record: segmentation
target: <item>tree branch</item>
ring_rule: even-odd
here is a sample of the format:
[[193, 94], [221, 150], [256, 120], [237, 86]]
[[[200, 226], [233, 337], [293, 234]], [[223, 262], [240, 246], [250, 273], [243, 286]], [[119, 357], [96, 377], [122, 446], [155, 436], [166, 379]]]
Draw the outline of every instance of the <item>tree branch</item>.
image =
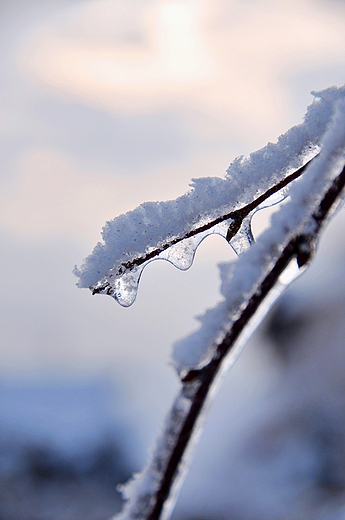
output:
[[192, 438], [196, 425], [216, 377], [229, 353], [233, 348], [239, 337], [277, 282], [279, 278], [293, 258], [297, 259], [300, 268], [309, 262], [322, 228], [329, 214], [343, 193], [345, 184], [345, 166], [324, 196], [318, 208], [311, 218], [316, 222], [316, 227], [312, 233], [308, 234], [303, 233], [290, 240], [277, 260], [273, 268], [250, 299], [247, 305], [217, 348], [213, 358], [203, 369], [190, 371], [182, 380], [183, 385], [182, 394], [188, 392], [188, 385], [199, 386], [192, 400], [189, 413], [184, 420], [169, 459], [159, 488], [154, 497], [154, 506], [146, 520], [160, 520], [163, 507], [169, 494], [184, 453]]
[[[271, 187], [264, 193], [255, 199], [250, 203], [236, 210], [224, 214], [217, 218], [211, 220], [206, 224], [198, 226], [181, 237], [176, 237], [167, 241], [159, 247], [155, 248], [148, 253], [142, 255], [120, 264], [117, 270], [117, 274], [122, 274], [124, 271], [131, 270], [159, 256], [162, 252], [184, 240], [192, 237], [211, 229], [216, 225], [230, 219], [233, 220], [233, 224], [229, 226], [229, 230], [226, 238], [229, 242], [239, 230], [243, 221], [251, 212], [257, 208], [270, 197], [280, 191], [302, 175], [308, 165], [312, 162], [316, 155], [301, 167]], [[92, 294], [105, 293], [112, 290], [108, 284], [104, 284], [91, 288]]]
[[[230, 281], [224, 282], [222, 291], [226, 299], [218, 305], [215, 312], [216, 322], [212, 326], [214, 336], [209, 346], [209, 337], [196, 334], [201, 343], [198, 363], [194, 367], [180, 359], [180, 376], [182, 388], [174, 403], [166, 422], [165, 429], [158, 441], [150, 461], [142, 473], [123, 489], [128, 502], [118, 519], [165, 520], [169, 518], [190, 457], [190, 453], [196, 442], [205, 409], [214, 393], [221, 376], [239, 353], [249, 333], [253, 331], [282, 291], [309, 263], [324, 224], [339, 205], [345, 186], [344, 148], [345, 144], [345, 101], [339, 107], [332, 124], [324, 136], [322, 151], [308, 167], [305, 175], [292, 187], [290, 201], [280, 210], [271, 226], [250, 249], [243, 253], [235, 264]], [[206, 344], [209, 360], [205, 360], [202, 342]], [[210, 327], [206, 319], [205, 328]], [[183, 347], [188, 348], [188, 343]]]
[[262, 149], [252, 153], [248, 158], [240, 157], [231, 163], [224, 178], [212, 177], [193, 179], [192, 189], [177, 199], [163, 202], [145, 202], [134, 210], [119, 216], [105, 224], [102, 233], [103, 240], [97, 244], [93, 251], [83, 262], [80, 268], [75, 267], [74, 272], [79, 279], [77, 286], [90, 288], [93, 294], [102, 293], [112, 295], [122, 306], [129, 306], [134, 302], [142, 270], [152, 259], [161, 258], [169, 261], [181, 269], [187, 269], [193, 261], [193, 254], [200, 241], [210, 233], [218, 233], [226, 238], [237, 253], [251, 244], [250, 227], [249, 221], [253, 213], [273, 195], [282, 190], [303, 173], [306, 162], [320, 150], [320, 141], [330, 121], [336, 102], [344, 97], [345, 88], [332, 87], [318, 93], [314, 92], [315, 100], [308, 108], [303, 123], [292, 128], [278, 138], [277, 143], [269, 143]]
[[[138, 284], [143, 267], [154, 258], [164, 258], [184, 270], [191, 265], [195, 249], [203, 238], [214, 231], [223, 235], [241, 257], [227, 269], [221, 266], [223, 282], [221, 291], [225, 299], [203, 317], [201, 328], [175, 347], [173, 359], [181, 380], [182, 387], [166, 420], [165, 427], [143, 472], [135, 476], [122, 490], [127, 503], [116, 520], [168, 520], [198, 434], [206, 406], [214, 394], [221, 375], [235, 360], [250, 333], [254, 330], [285, 287], [302, 272], [309, 263], [324, 224], [340, 203], [345, 184], [345, 88], [332, 87], [316, 95], [320, 98], [309, 107], [303, 124], [294, 127], [279, 138], [276, 144], [269, 144], [246, 159], [235, 160], [230, 167], [226, 179], [212, 178], [194, 180], [193, 190], [173, 201], [144, 203], [136, 209], [107, 223], [103, 229], [103, 239], [75, 273], [79, 278], [79, 287], [89, 287], [93, 293], [109, 294], [125, 307], [131, 305], [135, 299]], [[251, 248], [250, 218], [271, 196], [279, 193], [289, 185], [290, 200], [272, 219], [270, 228], [261, 235]], [[291, 174], [292, 166], [298, 168]], [[313, 153], [314, 157], [305, 163]]]

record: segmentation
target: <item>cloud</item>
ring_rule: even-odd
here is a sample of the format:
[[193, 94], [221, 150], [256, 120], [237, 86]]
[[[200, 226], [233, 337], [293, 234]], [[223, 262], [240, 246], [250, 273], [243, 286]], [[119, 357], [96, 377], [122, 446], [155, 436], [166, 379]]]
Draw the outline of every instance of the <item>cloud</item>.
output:
[[6, 145], [6, 159], [11, 177], [1, 195], [0, 219], [2, 226], [14, 232], [36, 236], [66, 233], [96, 239], [104, 222], [146, 200], [161, 200], [173, 198], [185, 192], [192, 177], [222, 174], [235, 155], [250, 151], [253, 142], [261, 146], [299, 120], [294, 119], [286, 78], [289, 74], [305, 76], [306, 67], [319, 70], [345, 59], [344, 11], [312, 0], [304, 2], [275, 0], [255, 2], [195, 0], [155, 0], [138, 3], [131, 0], [94, 0], [64, 7], [59, 14], [40, 21], [32, 27], [32, 35], [20, 52], [19, 65], [36, 83], [25, 92], [25, 120], [17, 141]]
[[195, 139], [187, 129], [182, 115], [170, 112], [157, 112], [153, 114], [139, 114], [125, 115], [100, 109], [84, 104], [61, 98], [54, 98], [47, 95], [42, 96], [33, 103], [32, 116], [35, 121], [34, 135], [31, 135], [31, 141], [41, 147], [43, 145], [60, 150], [62, 154], [70, 154], [84, 168], [105, 168], [109, 171], [120, 171], [129, 175], [140, 177], [148, 172], [162, 167], [167, 162], [181, 164], [192, 154]]
[[[287, 76], [293, 72], [345, 60], [345, 36], [343, 30], [344, 12], [339, 8], [311, 0], [305, 2], [276, 0], [263, 0], [259, 2], [226, 2], [222, 0], [159, 0], [143, 3], [140, 9], [130, 1], [125, 11], [123, 2], [99, 0], [83, 4], [66, 12], [64, 21], [47, 24], [34, 34], [21, 56], [21, 65], [32, 78], [49, 88], [86, 101], [94, 105], [128, 113], [149, 112], [170, 105], [180, 106], [210, 113], [221, 120], [231, 115], [241, 121], [252, 120], [257, 125], [267, 125], [273, 119], [283, 118], [289, 111], [287, 90], [283, 87]], [[76, 8], [80, 20], [74, 35], [68, 31], [68, 20], [76, 20]], [[100, 37], [102, 26], [107, 37]], [[96, 28], [90, 30], [92, 20]]]

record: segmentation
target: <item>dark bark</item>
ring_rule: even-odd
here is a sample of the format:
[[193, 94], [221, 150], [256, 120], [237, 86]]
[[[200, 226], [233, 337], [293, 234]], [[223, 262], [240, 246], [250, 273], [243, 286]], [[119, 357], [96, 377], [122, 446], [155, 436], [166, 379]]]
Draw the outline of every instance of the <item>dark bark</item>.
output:
[[[317, 209], [310, 217], [314, 224], [313, 231], [309, 234], [300, 234], [292, 238], [285, 247], [269, 273], [249, 300], [247, 305], [236, 321], [233, 322], [230, 329], [216, 349], [213, 359], [204, 367], [199, 370], [191, 370], [181, 379], [183, 386], [182, 392], [188, 393], [189, 385], [197, 385], [197, 389], [192, 400], [191, 408], [183, 423], [166, 465], [164, 473], [155, 496], [151, 498], [152, 507], [146, 520], [160, 520], [164, 504], [168, 498], [183, 456], [191, 440], [200, 416], [215, 379], [228, 355], [233, 349], [242, 332], [264, 302], [269, 293], [275, 286], [280, 276], [289, 264], [291, 260], [295, 258], [300, 268], [304, 267], [310, 261], [322, 229], [329, 216], [338, 204], [343, 193], [345, 185], [345, 166], [324, 195]], [[243, 219], [247, 215], [264, 200], [269, 196], [267, 193], [241, 210], [234, 212]], [[292, 174], [296, 178], [302, 173], [305, 167]], [[289, 175], [283, 182], [289, 183], [293, 179]], [[276, 193], [276, 186], [270, 189], [271, 194]], [[226, 218], [233, 218], [230, 213]]]

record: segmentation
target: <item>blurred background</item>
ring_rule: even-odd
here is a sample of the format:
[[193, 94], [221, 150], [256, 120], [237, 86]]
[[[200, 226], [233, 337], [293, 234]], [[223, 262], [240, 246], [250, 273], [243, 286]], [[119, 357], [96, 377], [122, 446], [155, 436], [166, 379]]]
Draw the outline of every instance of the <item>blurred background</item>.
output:
[[[136, 303], [126, 310], [110, 299], [77, 289], [72, 271], [96, 245], [104, 222], [147, 201], [172, 199], [186, 192], [191, 177], [222, 176], [235, 156], [251, 153], [302, 120], [313, 91], [345, 83], [345, 2], [338, 0], [51, 0], [0, 0], [0, 188], [1, 282], [0, 407], [0, 520], [106, 520], [121, 507], [116, 485], [141, 468], [179, 385], [168, 360], [173, 342], [197, 328], [195, 317], [220, 299], [217, 262], [235, 259], [229, 247], [221, 237], [210, 237], [199, 247], [193, 267], [184, 273], [165, 262], [150, 263], [143, 274]], [[345, 396], [344, 369], [345, 237], [344, 213], [338, 214], [323, 237], [315, 263], [274, 309], [225, 380], [211, 413], [173, 517], [177, 520], [250, 520], [345, 519]], [[268, 223], [268, 214], [257, 214], [253, 229], [257, 235]]]

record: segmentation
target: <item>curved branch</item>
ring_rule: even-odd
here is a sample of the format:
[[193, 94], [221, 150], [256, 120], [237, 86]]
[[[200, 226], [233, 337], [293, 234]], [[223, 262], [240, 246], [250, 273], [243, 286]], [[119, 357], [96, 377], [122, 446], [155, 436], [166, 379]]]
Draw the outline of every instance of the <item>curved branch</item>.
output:
[[316, 227], [312, 233], [308, 234], [303, 233], [290, 240], [276, 261], [274, 266], [255, 292], [251, 297], [247, 305], [217, 348], [213, 359], [202, 369], [188, 372], [186, 376], [182, 378], [183, 388], [181, 393], [185, 392], [189, 385], [198, 382], [199, 386], [192, 400], [190, 410], [183, 423], [167, 464], [160, 486], [155, 495], [155, 504], [146, 520], [160, 520], [164, 504], [169, 494], [184, 453], [193, 435], [194, 430], [214, 381], [226, 358], [245, 328], [276, 284], [279, 278], [294, 257], [296, 258], [300, 268], [306, 265], [310, 260], [322, 228], [330, 213], [340, 197], [345, 187], [345, 166], [324, 196], [317, 210], [311, 217], [316, 222]]
[[[240, 208], [224, 214], [211, 220], [206, 224], [198, 226], [186, 233], [180, 237], [175, 237], [170, 240], [167, 240], [159, 247], [154, 248], [149, 252], [133, 258], [129, 261], [121, 262], [117, 267], [116, 271], [112, 275], [113, 277], [120, 276], [125, 273], [136, 269], [153, 260], [166, 250], [179, 243], [187, 239], [194, 237], [211, 229], [218, 224], [226, 221], [231, 220], [226, 236], [226, 240], [230, 242], [240, 230], [242, 224], [245, 218], [273, 195], [278, 193], [301, 176], [306, 169], [318, 155], [318, 153], [301, 167], [278, 182], [248, 204]], [[114, 295], [114, 289], [107, 278], [103, 281], [99, 281], [96, 286], [89, 286], [93, 295], [98, 294], [103, 294]]]
[[[205, 408], [215, 392], [216, 384], [227, 367], [234, 362], [248, 336], [257, 326], [281, 292], [310, 262], [323, 226], [340, 204], [345, 185], [345, 100], [339, 103], [331, 124], [321, 140], [321, 153], [306, 165], [278, 182], [272, 182], [267, 190], [261, 189], [261, 195], [244, 206], [222, 216], [206, 225], [211, 227], [223, 221], [230, 222], [227, 238], [232, 240], [250, 214], [272, 195], [297, 178], [307, 169], [306, 174], [290, 189], [291, 200], [275, 215], [271, 226], [252, 247], [243, 253], [230, 271], [230, 278], [223, 280], [222, 292], [225, 298], [206, 318], [201, 328], [182, 344], [182, 350], [174, 352], [174, 361], [180, 375], [182, 387], [167, 418], [164, 431], [158, 441], [146, 468], [121, 490], [128, 501], [123, 510], [116, 518], [124, 520], [168, 520], [188, 462], [190, 453], [196, 442]], [[189, 238], [206, 229], [201, 225], [199, 231], [195, 229], [185, 232], [183, 238]], [[138, 266], [130, 264], [124, 268], [138, 270]], [[189, 354], [184, 358], [184, 347]], [[140, 268], [150, 259], [146, 258]], [[193, 364], [190, 356], [192, 350]]]
[[[263, 318], [273, 302], [280, 293], [276, 287], [284, 284], [281, 277], [294, 259], [296, 272], [301, 272], [310, 261], [323, 226], [340, 202], [345, 186], [345, 172], [343, 151], [345, 136], [345, 103], [333, 126], [325, 136], [325, 150], [309, 168], [307, 177], [300, 180], [292, 194], [290, 203], [283, 208], [277, 218], [277, 225], [273, 226], [248, 252], [241, 256], [237, 263], [243, 281], [246, 277], [246, 268], [254, 259], [258, 268], [250, 284], [251, 289], [236, 291], [237, 280], [234, 273], [233, 284], [228, 286], [231, 296], [226, 303], [224, 323], [220, 325], [219, 341], [213, 345], [213, 354], [209, 362], [199, 369], [181, 370], [182, 389], [173, 406], [167, 421], [165, 430], [146, 469], [140, 478], [133, 481], [130, 495], [134, 500], [129, 502], [118, 519], [160, 520], [169, 518], [176, 492], [183, 475], [183, 470], [188, 459], [186, 454], [193, 447], [205, 406], [214, 392], [215, 384], [229, 363], [233, 362], [247, 336], [248, 330], [252, 331], [258, 323], [258, 317]], [[335, 136], [340, 128], [342, 136]], [[276, 229], [280, 227], [280, 231], [277, 236]]]

